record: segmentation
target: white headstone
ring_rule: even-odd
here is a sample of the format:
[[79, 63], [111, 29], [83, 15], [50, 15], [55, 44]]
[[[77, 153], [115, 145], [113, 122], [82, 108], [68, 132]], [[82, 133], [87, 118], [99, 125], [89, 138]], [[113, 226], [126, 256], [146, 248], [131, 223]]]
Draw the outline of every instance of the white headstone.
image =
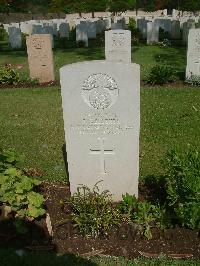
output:
[[78, 24], [76, 27], [76, 40], [77, 44], [79, 42], [83, 42], [86, 47], [88, 47], [88, 40], [87, 29], [85, 25], [83, 24]]
[[131, 61], [131, 31], [127, 30], [111, 30], [105, 32], [105, 50], [106, 60], [111, 61], [120, 61], [130, 63]]
[[61, 23], [59, 27], [59, 33], [61, 38], [69, 38], [69, 34], [70, 28], [68, 23]]
[[159, 27], [152, 22], [148, 22], [147, 25], [147, 44], [156, 43], [159, 41]]
[[195, 29], [195, 21], [189, 20], [188, 21], [183, 23], [182, 38], [182, 43], [186, 45], [187, 45], [188, 41], [189, 30], [191, 29]]
[[87, 31], [88, 39], [95, 39], [96, 37], [97, 31], [96, 27], [96, 23], [94, 22], [87, 22]]
[[200, 29], [190, 29], [189, 33], [188, 42], [187, 61], [186, 73], [186, 77], [189, 78], [193, 75], [197, 75], [200, 76]]
[[177, 20], [173, 20], [172, 23], [171, 35], [171, 39], [172, 39], [176, 40], [181, 38], [180, 23], [181, 22]]
[[9, 27], [8, 30], [9, 37], [9, 41], [11, 48], [16, 49], [18, 49], [22, 47], [22, 43], [21, 30], [19, 28], [13, 27]]
[[98, 185], [101, 190], [109, 190], [113, 195], [113, 199], [117, 201], [121, 200], [122, 194], [128, 193], [138, 195], [139, 157], [140, 106], [140, 70], [139, 65], [119, 62], [97, 61], [90, 61], [65, 66], [60, 69], [62, 101], [67, 154], [70, 186], [71, 194], [75, 192], [80, 183], [92, 188], [99, 181], [103, 181]]

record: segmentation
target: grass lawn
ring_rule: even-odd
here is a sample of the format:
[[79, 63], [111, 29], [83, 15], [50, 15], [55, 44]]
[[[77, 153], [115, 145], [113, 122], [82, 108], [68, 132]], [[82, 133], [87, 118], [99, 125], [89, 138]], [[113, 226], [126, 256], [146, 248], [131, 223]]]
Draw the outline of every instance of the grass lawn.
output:
[[[160, 64], [172, 66], [179, 72], [184, 72], [186, 65], [186, 47], [169, 47], [149, 46], [141, 44], [132, 48], [132, 62], [137, 63], [141, 65], [141, 76], [143, 80], [147, 74], [148, 74], [152, 66], [156, 64]], [[59, 69], [64, 65], [77, 62], [91, 60], [98, 60], [105, 59], [105, 55], [104, 48], [75, 48], [62, 50], [60, 49], [54, 50], [54, 59], [55, 71], [56, 79], [59, 80]], [[21, 71], [25, 77], [29, 77], [28, 63], [27, 58], [27, 53], [24, 51], [15, 51], [5, 50], [0, 52], [0, 66], [5, 64], [5, 62], [14, 64], [15, 65], [19, 64], [23, 64], [25, 68]]]
[[106, 259], [94, 258], [90, 259], [90, 260], [78, 257], [74, 255], [66, 254], [62, 254], [39, 252], [27, 252], [26, 250], [22, 257], [16, 254], [14, 250], [0, 250], [0, 265], [3, 266], [33, 266], [31, 265], [38, 266], [65, 266], [63, 265], [70, 266], [145, 266], [143, 265], [152, 266], [196, 266], [200, 265], [200, 260], [172, 260], [163, 258], [159, 259], [149, 259], [141, 258], [132, 260], [128, 260], [123, 258], [104, 258]]
[[[0, 148], [15, 148], [19, 154], [23, 154], [25, 158], [24, 165], [27, 168], [31, 167], [41, 169], [44, 173], [43, 180], [54, 181], [67, 181], [65, 170], [63, 156], [64, 134], [60, 89], [58, 86], [53, 88], [23, 89], [10, 89], [0, 90]], [[141, 88], [141, 126], [140, 149], [140, 179], [144, 179], [148, 176], [157, 176], [163, 173], [163, 168], [161, 162], [165, 157], [166, 152], [176, 147], [184, 152], [188, 146], [199, 147], [200, 139], [200, 89], [191, 87], [185, 88]], [[0, 266], [22, 265], [27, 266], [36, 265], [34, 266], [75, 265], [105, 266], [124, 265], [154, 265], [193, 266], [200, 265], [200, 261], [196, 260], [178, 260], [154, 259], [150, 260], [141, 258], [136, 260], [128, 261], [122, 258], [94, 259], [88, 260], [71, 255], [63, 254], [35, 252], [27, 252], [21, 257], [16, 254], [14, 250], [10, 249], [6, 250], [0, 249]], [[158, 64], [170, 65], [180, 72], [185, 72], [186, 60], [186, 49], [181, 47], [165, 47], [140, 45], [132, 48], [132, 61], [141, 65], [142, 80], [153, 65]], [[86, 60], [104, 59], [104, 48], [90, 48], [88, 49], [81, 48], [77, 49], [54, 50], [54, 58], [56, 79], [59, 79], [59, 68], [63, 65]], [[24, 76], [29, 77], [28, 65], [26, 52], [22, 51], [6, 51], [0, 51], [0, 66], [6, 62], [14, 64], [24, 64], [22, 71]]]
[[[62, 113], [60, 89], [58, 88], [32, 89], [10, 89], [0, 90], [0, 97], [1, 101], [0, 106], [0, 147], [5, 148], [15, 148], [17, 152], [25, 155], [25, 161], [24, 166], [38, 168], [45, 172], [44, 180], [57, 180], [62, 181], [66, 180], [66, 177], [62, 150], [64, 142], [64, 134]], [[176, 147], [183, 151], [190, 145], [198, 148], [200, 141], [200, 111], [199, 107], [200, 97], [200, 90], [197, 88], [161, 88], [145, 88], [141, 89], [141, 127], [140, 150], [140, 179], [150, 175], [160, 175], [163, 171], [160, 160], [164, 158], [166, 152]]]

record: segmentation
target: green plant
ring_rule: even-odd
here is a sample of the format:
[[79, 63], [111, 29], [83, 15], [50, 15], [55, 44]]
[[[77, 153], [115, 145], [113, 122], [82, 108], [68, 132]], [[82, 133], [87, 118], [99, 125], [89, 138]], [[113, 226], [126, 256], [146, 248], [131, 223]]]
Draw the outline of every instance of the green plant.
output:
[[186, 81], [185, 82], [192, 85], [193, 86], [200, 86], [200, 76], [198, 75], [191, 75], [190, 77], [186, 78]]
[[159, 84], [157, 85], [162, 85], [166, 83], [175, 81], [177, 78], [175, 70], [172, 67], [168, 66], [157, 65], [153, 67], [152, 68], [149, 74], [146, 79], [146, 83], [153, 84], [151, 85]]
[[141, 33], [139, 29], [137, 29], [136, 24], [136, 22], [134, 18], [129, 18], [129, 21], [128, 28], [131, 32], [131, 36], [132, 44], [138, 44], [140, 39], [142, 38]]
[[0, 26], [0, 41], [4, 41], [8, 39], [8, 35], [6, 31], [3, 27]]
[[39, 185], [41, 182], [34, 178], [28, 176], [21, 170], [16, 166], [19, 161], [20, 157], [16, 155], [13, 150], [7, 150], [9, 151], [4, 151], [0, 153], [0, 203], [6, 208], [10, 208], [10, 212], [13, 212], [15, 218], [24, 218], [33, 219], [43, 215], [45, 211], [42, 206], [43, 206], [44, 200], [43, 196], [38, 193], [33, 191], [34, 187]]
[[123, 200], [119, 205], [119, 209], [124, 217], [125, 221], [132, 225], [137, 224], [139, 229], [144, 235], [146, 237], [151, 240], [152, 236], [151, 227], [155, 227], [156, 226], [161, 229], [167, 228], [165, 227], [169, 224], [167, 224], [166, 214], [166, 210], [158, 205], [154, 205], [149, 202], [145, 201], [144, 202], [137, 200], [135, 196], [130, 195], [126, 193], [127, 194], [122, 196]]
[[84, 235], [89, 235], [96, 236], [102, 234], [106, 234], [111, 226], [118, 225], [120, 221], [120, 217], [119, 212], [115, 207], [114, 209], [113, 203], [111, 199], [111, 196], [107, 190], [100, 193], [98, 186], [98, 182], [91, 191], [87, 186], [81, 186], [77, 188], [77, 192], [73, 194], [73, 196], [69, 199], [68, 203], [70, 204], [72, 211], [71, 218], [74, 223], [75, 227], [78, 227], [79, 231]]
[[14, 69], [9, 67], [1, 67], [0, 70], [0, 84], [16, 84], [20, 82], [20, 76], [18, 72]]
[[176, 151], [172, 151], [168, 154], [166, 162], [165, 161], [167, 172], [166, 176], [167, 186], [167, 197], [169, 204], [172, 208], [174, 212], [176, 221], [183, 226], [193, 229], [200, 229], [200, 166], [200, 153], [196, 150], [189, 150], [184, 154], [180, 154]]

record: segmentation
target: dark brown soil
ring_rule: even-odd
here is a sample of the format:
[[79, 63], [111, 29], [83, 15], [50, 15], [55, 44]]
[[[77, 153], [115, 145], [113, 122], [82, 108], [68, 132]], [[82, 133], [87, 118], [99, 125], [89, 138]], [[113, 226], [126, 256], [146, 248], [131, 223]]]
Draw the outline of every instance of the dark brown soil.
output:
[[[0, 247], [25, 247], [34, 250], [51, 250], [52, 248], [59, 252], [73, 253], [86, 256], [90, 256], [90, 254], [101, 255], [124, 256], [129, 258], [133, 258], [142, 255], [149, 257], [155, 257], [164, 254], [171, 257], [200, 257], [200, 235], [198, 230], [192, 230], [181, 228], [169, 229], [164, 231], [160, 231], [155, 228], [153, 230], [153, 239], [148, 240], [143, 236], [138, 234], [133, 228], [126, 224], [122, 224], [119, 228], [112, 228], [107, 236], [95, 238], [88, 237], [88, 238], [80, 236], [73, 226], [70, 221], [67, 221], [67, 214], [71, 213], [69, 209], [63, 209], [60, 201], [70, 196], [69, 187], [63, 184], [51, 184], [45, 183], [41, 189], [46, 201], [47, 212], [49, 213], [52, 226], [53, 226], [53, 237], [49, 236], [45, 219], [32, 223], [28, 222], [29, 232], [24, 235], [17, 234], [13, 225], [10, 221], [0, 221]], [[148, 198], [148, 196], [152, 191], [150, 188], [148, 192], [145, 186], [140, 185], [140, 198]]]

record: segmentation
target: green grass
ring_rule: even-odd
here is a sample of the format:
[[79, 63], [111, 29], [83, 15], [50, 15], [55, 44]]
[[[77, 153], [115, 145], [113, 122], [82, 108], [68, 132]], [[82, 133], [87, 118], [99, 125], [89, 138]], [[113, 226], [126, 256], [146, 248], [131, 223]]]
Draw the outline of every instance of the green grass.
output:
[[21, 257], [15, 253], [15, 250], [9, 249], [10, 250], [0, 249], [0, 265], [3, 266], [33, 266], [31, 265], [38, 266], [65, 266], [63, 265], [70, 266], [142, 266], [146, 265], [151, 266], [196, 266], [200, 265], [200, 261], [192, 259], [190, 260], [173, 260], [164, 258], [156, 259], [150, 259], [140, 258], [132, 260], [128, 260], [123, 258], [107, 258], [103, 259], [97, 258], [88, 259], [79, 257], [71, 254], [57, 254], [52, 252], [46, 253], [48, 252], [29, 252], [25, 251]]
[[[137, 63], [141, 65], [141, 76], [143, 80], [149, 72], [152, 66], [156, 64], [160, 64], [173, 66], [177, 71], [181, 72], [185, 72], [186, 60], [186, 47], [168, 47], [152, 46], [142, 45], [132, 47], [132, 62]], [[54, 50], [54, 57], [55, 75], [57, 80], [59, 80], [59, 69], [64, 65], [73, 63], [78, 62], [90, 60], [100, 60], [105, 58], [104, 48], [72, 48], [70, 49], [58, 49]], [[27, 55], [26, 51], [18, 51], [4, 50], [0, 52], [0, 66], [4, 64], [5, 62], [14, 64], [15, 65], [20, 64], [24, 64], [24, 69], [20, 71], [24, 77], [28, 77], [29, 75]]]
[[[60, 88], [41, 88], [39, 89], [12, 89], [0, 90], [0, 97], [1, 101], [0, 106], [0, 147], [5, 148], [15, 148], [18, 153], [25, 155], [25, 166], [42, 169], [45, 173], [44, 180], [65, 181], [66, 177], [62, 149], [64, 142], [64, 134], [62, 113]], [[165, 156], [168, 151], [176, 147], [183, 151], [190, 145], [192, 146], [199, 147], [200, 139], [200, 111], [199, 107], [200, 97], [200, 90], [197, 88], [188, 88], [180, 89], [178, 88], [145, 88], [141, 89], [141, 127], [140, 150], [140, 178], [142, 179], [150, 175], [159, 175], [163, 173], [161, 161]]]

